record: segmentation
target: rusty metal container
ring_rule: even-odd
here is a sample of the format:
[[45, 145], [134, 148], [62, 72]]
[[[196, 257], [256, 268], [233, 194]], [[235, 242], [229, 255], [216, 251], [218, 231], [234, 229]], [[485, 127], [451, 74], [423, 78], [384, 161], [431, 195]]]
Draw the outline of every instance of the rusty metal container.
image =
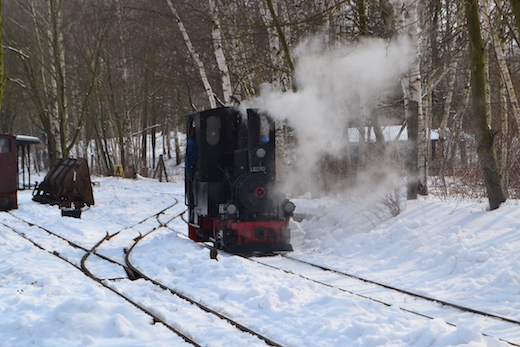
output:
[[94, 205], [94, 200], [88, 164], [85, 159], [62, 158], [57, 160], [44, 179], [35, 189], [33, 195], [33, 200], [42, 203], [54, 205], [59, 205], [62, 211], [62, 216], [66, 216], [80, 218], [83, 207]]

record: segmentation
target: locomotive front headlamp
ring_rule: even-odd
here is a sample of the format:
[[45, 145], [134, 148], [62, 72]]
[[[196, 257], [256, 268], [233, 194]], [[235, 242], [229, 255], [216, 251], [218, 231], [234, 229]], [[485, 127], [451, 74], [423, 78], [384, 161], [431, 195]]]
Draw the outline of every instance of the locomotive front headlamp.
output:
[[265, 149], [260, 147], [260, 148], [257, 149], [255, 153], [258, 158], [264, 158], [266, 154], [266, 150]]
[[282, 208], [284, 212], [284, 213], [288, 214], [292, 214], [294, 212], [295, 208], [295, 204], [289, 201], [287, 201], [283, 204]]
[[227, 214], [230, 214], [231, 215], [236, 213], [237, 212], [237, 208], [236, 205], [232, 204], [228, 204], [225, 209]]

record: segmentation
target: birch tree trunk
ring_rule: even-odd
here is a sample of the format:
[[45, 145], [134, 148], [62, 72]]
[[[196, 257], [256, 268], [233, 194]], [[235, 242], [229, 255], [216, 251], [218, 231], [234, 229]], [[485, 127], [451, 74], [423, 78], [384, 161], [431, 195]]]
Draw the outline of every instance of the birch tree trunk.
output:
[[[457, 75], [456, 74], [457, 69], [459, 62], [459, 58], [460, 57], [456, 56], [452, 65], [447, 69], [453, 73], [449, 76], [448, 85], [448, 91], [445, 98], [444, 102], [439, 131], [439, 141], [440, 163], [442, 168], [446, 167], [447, 161], [446, 162], [448, 147], [449, 149], [449, 143], [446, 138], [446, 132], [451, 111], [451, 105], [453, 100], [454, 92], [454, 87]], [[452, 131], [450, 138], [453, 138], [453, 133]]]
[[428, 124], [423, 107], [422, 94], [422, 80], [419, 53], [421, 50], [421, 40], [419, 32], [419, 24], [418, 3], [417, 1], [412, 4], [410, 19], [412, 25], [410, 26], [412, 41], [416, 45], [415, 51], [417, 55], [410, 72], [410, 78], [412, 79], [410, 83], [411, 87], [411, 100], [417, 103], [418, 133], [418, 160], [419, 182], [418, 193], [421, 195], [428, 195], [428, 160], [429, 136], [429, 129]]
[[204, 65], [199, 55], [196, 51], [193, 45], [186, 29], [178, 13], [171, 0], [167, 0], [168, 5], [170, 8], [177, 22], [180, 31], [183, 36], [185, 43], [190, 54], [198, 68], [209, 102], [211, 108], [216, 108], [217, 106], [215, 98], [214, 93], [208, 79]]
[[[273, 82], [278, 83], [284, 91], [292, 89], [291, 82], [291, 75], [294, 70], [294, 65], [287, 42], [285, 33], [279, 22], [277, 13], [275, 7], [277, 3], [272, 0], [264, 0], [268, 8], [261, 7], [261, 13], [263, 21], [267, 28], [270, 52], [270, 60], [276, 70], [273, 75], [276, 76]], [[287, 65], [284, 64], [284, 57]], [[284, 66], [288, 66], [288, 71]]]
[[[37, 116], [40, 120], [44, 132], [46, 136], [47, 146], [49, 154], [49, 165], [52, 165], [56, 159], [60, 157], [59, 134], [57, 121], [53, 109], [54, 104], [49, 103], [49, 99], [56, 99], [53, 93], [54, 89], [50, 87], [52, 83], [53, 76], [50, 76], [51, 66], [52, 46], [48, 41], [52, 32], [49, 27], [49, 4], [43, 7], [48, 13], [38, 13], [35, 2], [29, 2], [27, 8], [27, 12], [31, 18], [33, 27], [32, 28], [36, 43], [31, 48], [30, 54], [26, 54], [22, 50], [11, 47], [9, 48], [20, 56], [22, 64], [22, 68], [27, 78], [27, 84], [23, 83], [20, 79], [16, 79], [17, 83], [26, 90], [36, 109]], [[47, 21], [45, 25], [40, 22], [42, 17]]]
[[[507, 165], [509, 160], [508, 156], [509, 150], [508, 152], [509, 118], [508, 111], [505, 107], [501, 107], [501, 130], [502, 134], [501, 139], [501, 149], [500, 164], [502, 168], [506, 168], [503, 174], [503, 184], [507, 187], [509, 179], [509, 172]], [[507, 101], [508, 93], [507, 88], [504, 83], [501, 83], [500, 88], [500, 101], [502, 105], [507, 105]]]
[[422, 91], [420, 65], [420, 60], [418, 55], [419, 45], [418, 6], [416, 2], [410, 4], [404, 3], [396, 3], [400, 6], [399, 19], [400, 28], [407, 28], [406, 31], [412, 43], [416, 57], [410, 68], [407, 79], [404, 84], [405, 102], [405, 115], [408, 122], [409, 143], [411, 147], [408, 169], [408, 199], [416, 199], [418, 194], [427, 195], [428, 191], [427, 186], [427, 150], [428, 146], [427, 139], [427, 126], [426, 121], [422, 107]]
[[443, 112], [441, 118], [439, 133], [439, 140], [444, 141], [450, 113], [451, 111], [451, 104], [453, 99], [454, 93], [454, 87], [456, 79], [456, 73], [458, 66], [459, 62], [459, 58], [460, 57], [456, 56], [452, 65], [447, 69], [452, 72], [449, 79], [448, 83], [448, 87], [446, 97], [444, 103]]
[[48, 5], [48, 23], [50, 27], [48, 31], [49, 39], [49, 47], [51, 59], [50, 67], [52, 76], [51, 81], [52, 93], [54, 97], [54, 116], [59, 132], [59, 141], [62, 157], [69, 157], [69, 149], [67, 145], [69, 120], [69, 115], [68, 113], [65, 80], [65, 57], [63, 31], [61, 1], [57, 0], [49, 0]]
[[214, 25], [213, 24], [212, 33], [213, 43], [215, 56], [220, 73], [222, 82], [223, 101], [226, 105], [230, 102], [233, 91], [231, 83], [229, 71], [226, 58], [224, 52], [223, 47], [224, 43], [223, 36], [220, 23], [219, 14], [218, 0], [208, 0], [211, 14]]
[[[266, 9], [263, 5], [260, 8], [262, 19], [267, 29], [269, 46], [269, 57], [274, 69], [272, 76], [274, 76], [271, 82], [280, 86], [283, 91], [292, 89], [291, 82], [291, 74], [294, 70], [294, 66], [286, 39], [285, 33], [283, 29], [279, 24], [278, 15], [275, 8], [277, 3], [272, 0], [265, 0]], [[277, 171], [277, 175], [278, 179], [285, 179], [288, 169], [287, 165], [290, 161], [291, 153], [288, 152], [286, 144], [288, 140], [284, 125], [284, 121], [277, 120], [275, 125], [276, 129], [275, 133], [277, 146], [276, 145]], [[285, 62], [289, 68], [289, 72], [285, 67], [283, 56], [285, 58]]]
[[506, 59], [505, 50], [503, 44], [503, 40], [499, 38], [498, 34], [491, 24], [488, 8], [488, 0], [484, 0], [484, 20], [489, 31], [493, 45], [500, 71], [502, 81], [504, 82], [513, 112], [514, 118], [516, 122], [517, 128], [520, 134], [520, 106], [514, 87], [512, 79]]
[[122, 49], [121, 55], [122, 63], [122, 105], [118, 112], [116, 104], [116, 98], [113, 100], [117, 127], [120, 158], [120, 163], [125, 171], [129, 168], [129, 154], [132, 153], [131, 122], [129, 108], [129, 102], [128, 98], [129, 94], [128, 87], [128, 80], [129, 76], [127, 60], [127, 50], [126, 52], [127, 41], [125, 35], [126, 31], [124, 25], [121, 0], [116, 0], [117, 5], [116, 14], [119, 26], [119, 43]]
[[285, 56], [286, 62], [292, 74], [294, 70], [294, 64], [291, 56], [289, 47], [286, 39], [286, 35], [282, 27], [279, 22], [277, 14], [274, 7], [273, 0], [266, 0], [273, 22], [280, 40], [281, 47], [283, 51]]
[[[253, 74], [251, 73], [249, 64], [244, 64], [244, 62], [250, 61], [248, 54], [248, 50], [245, 45], [247, 41], [241, 38], [245, 36], [249, 37], [253, 35], [253, 30], [252, 19], [247, 16], [234, 16], [230, 18], [231, 22], [227, 29], [230, 45], [230, 51], [234, 53], [229, 56], [231, 66], [233, 66], [233, 73], [237, 76], [236, 80], [235, 89], [233, 93], [235, 102], [240, 103], [240, 99], [249, 99], [256, 94], [255, 87], [253, 80]], [[232, 0], [227, 2], [225, 8], [231, 13], [239, 13], [239, 9], [247, 7], [243, 1]], [[242, 19], [245, 23], [242, 24]]]
[[502, 178], [498, 167], [493, 138], [488, 123], [488, 116], [486, 100], [485, 57], [485, 48], [481, 33], [479, 12], [477, 0], [465, 0], [465, 4], [470, 50], [471, 84], [472, 100], [472, 118], [480, 166], [483, 172], [487, 194], [491, 210], [497, 209], [507, 198], [502, 185]]
[[[508, 124], [509, 120], [507, 104], [508, 98], [510, 103], [517, 130], [520, 134], [520, 106], [514, 87], [510, 71], [507, 64], [504, 44], [504, 40], [500, 38], [495, 29], [491, 24], [491, 20], [488, 9], [489, 7], [488, 0], [484, 0], [484, 21], [485, 21], [490, 33], [491, 39], [499, 67], [501, 78], [500, 89], [501, 131], [502, 135], [501, 140], [501, 150], [500, 163], [502, 168], [506, 168], [508, 160], [508, 138], [509, 126]], [[508, 170], [504, 171], [503, 184], [507, 184], [508, 180]]]

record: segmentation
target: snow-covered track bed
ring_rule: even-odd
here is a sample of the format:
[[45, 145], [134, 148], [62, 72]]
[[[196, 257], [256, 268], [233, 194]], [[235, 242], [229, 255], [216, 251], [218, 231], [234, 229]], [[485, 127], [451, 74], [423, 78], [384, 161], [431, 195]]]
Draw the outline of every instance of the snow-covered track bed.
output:
[[[175, 308], [170, 310], [174, 312], [183, 312], [182, 325], [185, 329], [192, 331], [193, 335], [199, 334], [204, 336], [204, 343], [207, 345], [218, 345], [227, 346], [231, 345], [242, 346], [246, 345], [251, 346], [263, 346], [267, 345], [272, 346], [279, 347], [283, 346], [272, 339], [242, 324], [236, 320], [228, 316], [193, 298], [188, 294], [170, 287], [147, 275], [136, 265], [132, 264], [132, 253], [146, 237], [160, 229], [156, 229], [135, 239], [133, 244], [126, 253], [125, 260], [130, 272], [138, 278], [148, 282], [160, 288], [165, 292], [173, 295], [175, 299], [164, 300], [161, 302], [171, 305], [178, 305], [179, 300], [183, 304], [188, 303], [192, 306], [183, 309]], [[163, 226], [167, 226], [166, 222]]]
[[[187, 295], [169, 287], [149, 277], [134, 266], [131, 261], [132, 251], [137, 247], [139, 243], [147, 237], [152, 237], [155, 232], [167, 227], [169, 223], [181, 216], [184, 212], [184, 208], [180, 211], [157, 214], [158, 225], [146, 232], [130, 233], [132, 227], [102, 239], [88, 254], [98, 255], [103, 252], [115, 254], [114, 249], [120, 248], [120, 252], [115, 252], [120, 255], [124, 254], [124, 260], [125, 266], [121, 265], [129, 275], [132, 280], [136, 280], [147, 289], [135, 291], [135, 284], [118, 281], [110, 286], [121, 292], [136, 292], [134, 301], [146, 306], [155, 305], [154, 311], [160, 312], [161, 320], [171, 322], [170, 324], [181, 327], [189, 336], [197, 336], [203, 345], [229, 345], [229, 341], [238, 346], [248, 345], [253, 346], [282, 346], [274, 341], [250, 329], [238, 322], [222, 314], [208, 306], [193, 300]], [[122, 249], [122, 245], [132, 246]], [[119, 246], [110, 246], [111, 242]], [[145, 297], [141, 294], [145, 292]]]
[[[217, 261], [209, 259], [210, 244], [194, 243], [181, 231], [186, 225], [178, 224], [173, 227], [169, 225], [170, 232], [160, 229], [154, 237], [141, 242], [130, 257], [138, 272], [142, 272], [177, 292], [188, 293], [191, 299], [206, 306], [210, 306], [223, 315], [237, 321], [247, 322], [248, 327], [265, 335], [285, 346], [321, 346], [356, 345], [357, 336], [367, 336], [383, 333], [391, 337], [394, 325], [415, 329], [422, 332], [408, 336], [410, 343], [429, 335], [429, 329], [442, 329], [448, 340], [455, 336], [464, 336], [467, 329], [468, 338], [474, 338], [471, 330], [428, 318], [414, 312], [376, 300], [284, 270], [261, 264], [256, 260], [275, 259], [280, 257], [247, 258], [220, 252]], [[489, 339], [490, 345], [505, 346], [510, 344], [483, 333], [483, 339]], [[146, 256], [153, 250], [157, 253], [152, 257]], [[378, 345], [386, 345], [383, 338]]]
[[[88, 253], [87, 249], [47, 229], [21, 219], [17, 218], [17, 223], [25, 223], [35, 230], [38, 229], [50, 236], [46, 238], [36, 232], [31, 232], [29, 236], [27, 232], [22, 232], [15, 226], [0, 221], [0, 224], [24, 238], [40, 249], [46, 251], [72, 266], [97, 282], [101, 285], [129, 303], [144, 313], [151, 317], [150, 324], [160, 323], [184, 340], [187, 343], [194, 346], [201, 346], [173, 326], [168, 324], [150, 309], [140, 304], [127, 295], [117, 290], [110, 285], [109, 281], [100, 279], [93, 276], [90, 272], [80, 265], [79, 265], [76, 257], [70, 255], [78, 255], [76, 250]], [[71, 252], [66, 250], [65, 243], [75, 250]], [[113, 265], [121, 265], [116, 262], [103, 258]], [[48, 238], [55, 238], [59, 242], [53, 242]], [[64, 252], [58, 252], [55, 248], [58, 248]]]
[[247, 259], [258, 263], [314, 282], [328, 287], [337, 289], [388, 306], [398, 307], [400, 310], [430, 319], [440, 318], [452, 326], [456, 326], [461, 322], [470, 320], [477, 323], [483, 328], [482, 332], [484, 336], [492, 337], [515, 346], [520, 346], [520, 322], [514, 319], [438, 299], [429, 296], [398, 288], [388, 284], [381, 283], [317, 264], [285, 254], [280, 256], [268, 257], [252, 257]]
[[[184, 212], [185, 208], [174, 204], [134, 225], [106, 235], [89, 249], [50, 230], [12, 215], [10, 223], [0, 223], [28, 240], [40, 249], [45, 250], [71, 265], [150, 316], [153, 324], [160, 323], [190, 344], [195, 346], [214, 345], [229, 345], [229, 340], [234, 342], [230, 345], [242, 346], [281, 346], [281, 345], [208, 307], [192, 300], [187, 296], [158, 282], [135, 270], [129, 262], [131, 252], [141, 240], [159, 230], [163, 229], [172, 221], [176, 219]], [[18, 231], [24, 229], [21, 225], [25, 225], [25, 232]], [[31, 229], [30, 233], [26, 233], [27, 227]]]
[[125, 263], [127, 251], [135, 240], [139, 240], [144, 235], [151, 234], [156, 230], [164, 227], [173, 220], [177, 218], [184, 212], [185, 208], [175, 199], [175, 203], [133, 225], [112, 233], [108, 233], [93, 246], [81, 259], [81, 266], [91, 277], [99, 279], [115, 279], [128, 277], [131, 280], [135, 280], [137, 277]]

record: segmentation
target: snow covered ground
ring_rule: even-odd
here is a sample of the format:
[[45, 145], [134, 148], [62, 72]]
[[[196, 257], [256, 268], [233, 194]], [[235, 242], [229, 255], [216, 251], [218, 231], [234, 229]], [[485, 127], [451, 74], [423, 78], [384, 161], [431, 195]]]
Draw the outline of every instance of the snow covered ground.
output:
[[[486, 205], [478, 202], [440, 200], [432, 197], [406, 202], [401, 214], [394, 218], [380, 208], [359, 203], [359, 199], [351, 198], [294, 199], [298, 213], [307, 214], [309, 218], [292, 224], [294, 256], [373, 280], [520, 321], [520, 231], [520, 204], [511, 200], [495, 211], [486, 211]], [[208, 250], [164, 227], [142, 242], [134, 251], [132, 260], [144, 272], [286, 346], [506, 346], [502, 341], [482, 335], [485, 329], [471, 316], [453, 326], [441, 318], [427, 319], [408, 313], [396, 306], [390, 307], [257, 264], [242, 258], [221, 253], [217, 261], [209, 259]], [[149, 317], [57, 257], [39, 249], [4, 226], [0, 226], [0, 346], [186, 346], [185, 342], [160, 324], [152, 324]], [[130, 227], [179, 200], [183, 203], [183, 183], [161, 183], [150, 179], [129, 180], [113, 178], [93, 178], [100, 183], [94, 189], [96, 204], [79, 219], [61, 217], [58, 207], [33, 203], [30, 191], [19, 192], [19, 209], [12, 214], [43, 226], [89, 248], [106, 235]], [[187, 331], [203, 346], [223, 346], [264, 345], [261, 341], [235, 338], [222, 329], [204, 326], [197, 316], [188, 317], [184, 309], [166, 311], [174, 299], [141, 288], [134, 295], [154, 306], [159, 314], [176, 326]], [[0, 212], [0, 222], [13, 226], [30, 237], [35, 228], [22, 224], [9, 214]], [[81, 252], [71, 251], [62, 255], [78, 264]], [[186, 233], [186, 226], [178, 218], [169, 227]], [[115, 283], [125, 290], [128, 282]]]

